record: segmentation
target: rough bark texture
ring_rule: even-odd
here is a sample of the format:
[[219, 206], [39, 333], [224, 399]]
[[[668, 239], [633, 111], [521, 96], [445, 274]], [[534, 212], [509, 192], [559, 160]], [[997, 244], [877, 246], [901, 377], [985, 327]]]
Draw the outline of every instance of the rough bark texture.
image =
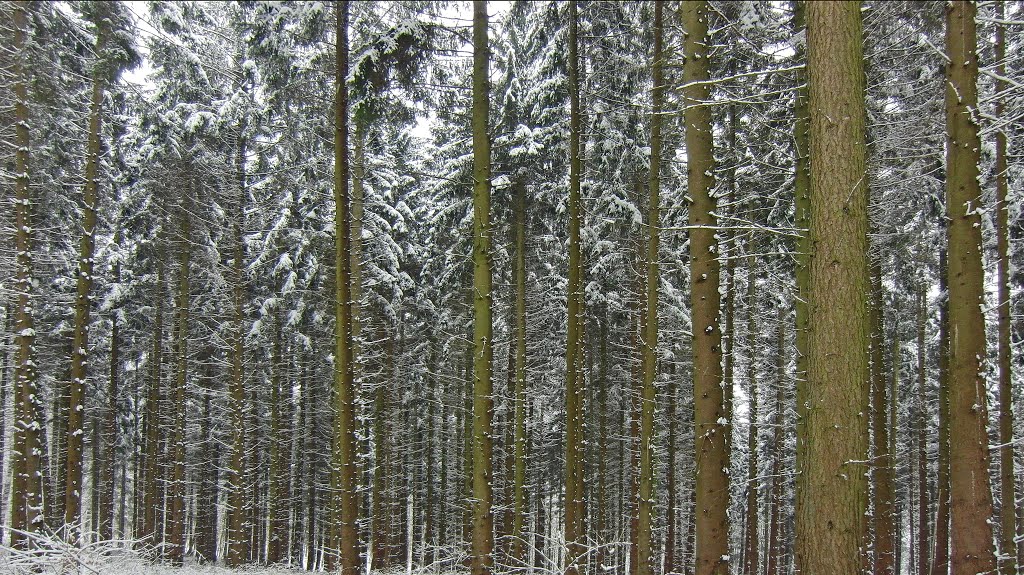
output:
[[[355, 434], [358, 423], [355, 417], [355, 394], [353, 360], [351, 282], [351, 226], [349, 180], [349, 152], [348, 90], [347, 86], [349, 50], [348, 42], [349, 2], [344, 0], [336, 5], [335, 128], [334, 150], [335, 154], [334, 189], [335, 213], [335, 263], [336, 267], [334, 385], [334, 425], [332, 459], [332, 482], [335, 490], [331, 530], [333, 547], [340, 555], [340, 567], [342, 575], [353, 575], [360, 571], [357, 518], [358, 514], [356, 454]], [[334, 567], [334, 559], [328, 559], [329, 569]]]
[[641, 330], [642, 370], [642, 389], [640, 398], [638, 492], [636, 547], [636, 575], [652, 575], [654, 571], [653, 561], [654, 463], [654, 420], [656, 400], [655, 380], [657, 369], [659, 263], [660, 192], [661, 130], [662, 119], [660, 115], [664, 97], [663, 0], [656, 0], [654, 7], [654, 40], [652, 69], [653, 91], [652, 96], [650, 173], [649, 188], [648, 222], [649, 238], [647, 249], [646, 306]]
[[991, 523], [995, 515], [988, 475], [989, 461], [985, 383], [983, 359], [986, 355], [984, 304], [979, 173], [980, 145], [976, 120], [978, 62], [976, 50], [976, 4], [957, 1], [946, 5], [946, 46], [948, 62], [946, 66], [946, 190], [948, 226], [948, 257], [950, 356], [949, 391], [950, 412], [951, 574], [962, 575], [990, 572], [996, 568]]
[[472, 109], [473, 157], [473, 311], [473, 411], [472, 452], [473, 456], [472, 491], [473, 497], [472, 530], [472, 574], [488, 575], [493, 565], [492, 464], [492, 429], [493, 407], [492, 382], [493, 345], [492, 330], [492, 292], [490, 206], [490, 145], [488, 129], [489, 99], [488, 72], [489, 67], [488, 20], [486, 0], [474, 0], [473, 35], [473, 105]]
[[713, 192], [715, 184], [711, 107], [703, 104], [710, 101], [708, 33], [709, 6], [707, 2], [684, 2], [681, 12], [685, 38], [684, 87], [685, 109], [684, 116], [687, 157], [687, 188], [692, 201], [689, 207], [691, 296], [694, 399], [694, 450], [696, 454], [695, 566], [697, 575], [723, 575], [729, 572], [728, 525], [729, 488], [728, 471], [729, 465], [728, 440], [731, 428], [726, 412], [725, 395], [722, 384], [722, 335], [720, 323], [720, 263], [718, 256], [716, 202]]
[[857, 575], [861, 572], [867, 486], [864, 465], [867, 453], [866, 414], [860, 412], [866, 404], [869, 376], [868, 268], [866, 162], [862, 30], [859, 2], [814, 2], [806, 4], [810, 133], [810, 226], [809, 311], [804, 465], [800, 468], [803, 484], [798, 496], [796, 567], [804, 575]]

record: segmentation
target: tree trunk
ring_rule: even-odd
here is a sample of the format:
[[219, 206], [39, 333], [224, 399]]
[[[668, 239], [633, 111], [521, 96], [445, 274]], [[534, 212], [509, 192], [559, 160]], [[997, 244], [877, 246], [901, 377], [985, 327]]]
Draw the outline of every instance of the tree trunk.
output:
[[927, 441], [927, 423], [930, 419], [927, 415], [927, 404], [925, 358], [926, 345], [925, 340], [926, 309], [924, 285], [918, 295], [917, 342], [918, 395], [916, 421], [917, 464], [919, 503], [918, 509], [917, 528], [919, 545], [917, 551], [917, 573], [924, 574], [928, 572], [930, 551], [931, 532], [929, 526], [929, 519], [931, 510], [930, 491], [928, 484]]
[[527, 563], [526, 530], [527, 497], [526, 488], [527, 452], [526, 405], [526, 241], [527, 230], [526, 207], [526, 185], [520, 182], [517, 186], [517, 195], [515, 207], [516, 229], [515, 252], [515, 352], [514, 427], [514, 462], [512, 508], [513, 523], [511, 529], [512, 542], [510, 556], [512, 565], [526, 567]]
[[696, 574], [701, 575], [723, 575], [729, 572], [728, 522], [729, 490], [728, 470], [729, 464], [728, 441], [731, 425], [727, 418], [722, 377], [722, 335], [720, 323], [720, 263], [718, 259], [716, 201], [713, 191], [715, 181], [711, 108], [704, 103], [711, 101], [709, 78], [708, 20], [711, 15], [707, 2], [687, 2], [682, 7], [683, 28], [686, 32], [684, 73], [685, 123], [687, 158], [687, 188], [692, 202], [689, 209], [691, 304], [693, 339], [692, 347], [694, 376], [694, 450], [697, 455], [695, 480], [696, 502], [695, 521], [696, 551]]
[[[1014, 475], [1013, 442], [1011, 329], [1009, 283], [1008, 203], [1007, 199], [1008, 173], [1006, 154], [1007, 140], [1005, 128], [1000, 128], [995, 131], [996, 147], [995, 170], [996, 186], [997, 285], [999, 404], [1000, 517], [999, 568], [1001, 575], [1016, 575], [1018, 547], [1016, 540], [1017, 530]], [[999, 77], [1006, 78], [1006, 61], [1005, 24], [997, 22], [995, 26], [995, 60]], [[1004, 95], [1007, 89], [1007, 82], [1000, 78], [996, 83], [997, 96], [995, 113], [997, 122], [1004, 122]], [[1000, 0], [996, 5], [996, 20], [1005, 20], [1005, 2]]]
[[[806, 465], [807, 461], [806, 452], [807, 442], [805, 425], [808, 405], [807, 363], [809, 324], [809, 281], [811, 248], [809, 231], [810, 211], [809, 133], [810, 129], [806, 66], [796, 72], [796, 89], [794, 103], [794, 113], [795, 119], [793, 133], [795, 153], [794, 186], [795, 227], [800, 230], [796, 241], [795, 278], [796, 295], [794, 299], [795, 317], [796, 371], [795, 401], [796, 423], [794, 496], [794, 516], [799, 517], [802, 513], [803, 498], [801, 494], [805, 489], [807, 473]], [[805, 11], [806, 4], [803, 0], [793, 0], [792, 34], [806, 33]], [[794, 548], [797, 552], [805, 546], [813, 546], [817, 541], [800, 541], [803, 534], [798, 528], [794, 534]], [[806, 63], [805, 41], [797, 44], [796, 61]]]
[[989, 461], [985, 383], [983, 359], [986, 355], [982, 253], [979, 173], [980, 143], [976, 121], [978, 61], [976, 51], [976, 5], [968, 2], [951, 2], [946, 7], [946, 46], [948, 63], [946, 67], [946, 192], [947, 196], [950, 353], [949, 398], [950, 406], [951, 550], [952, 575], [961, 575], [991, 572], [996, 568], [992, 537], [993, 505], [988, 473]]
[[[895, 557], [894, 494], [893, 480], [894, 462], [890, 448], [890, 430], [896, 426], [896, 421], [889, 421], [890, 401], [895, 402], [895, 397], [888, 397], [887, 372], [883, 369], [884, 359], [883, 349], [884, 335], [883, 311], [884, 307], [881, 279], [881, 254], [875, 254], [870, 263], [871, 299], [870, 303], [871, 339], [871, 419], [873, 426], [873, 453], [874, 511], [872, 519], [874, 530], [874, 544], [873, 571], [875, 575], [895, 575], [896, 569]], [[898, 355], [893, 355], [894, 376], [898, 375]], [[893, 337], [893, 353], [898, 354], [898, 338]]]
[[160, 445], [162, 437], [161, 427], [162, 399], [163, 312], [166, 287], [164, 257], [166, 250], [162, 243], [164, 238], [158, 238], [157, 280], [154, 292], [155, 304], [155, 315], [153, 329], [153, 349], [150, 357], [151, 369], [147, 393], [145, 427], [144, 489], [143, 504], [143, 528], [140, 534], [141, 538], [151, 538], [146, 544], [154, 544], [159, 537], [157, 532], [158, 526], [157, 510], [163, 503], [160, 496], [158, 475], [160, 470]]
[[[948, 303], [947, 254], [945, 246], [941, 246], [939, 253], [939, 291], [940, 295], [938, 324], [939, 366], [939, 385], [938, 396], [939, 414], [938, 442], [937, 449], [938, 455], [936, 479], [937, 486], [935, 540], [930, 575], [945, 575], [949, 574], [950, 508], [950, 484], [949, 389], [949, 370]], [[946, 227], [945, 218], [942, 216], [940, 225]]]
[[[357, 518], [358, 514], [355, 429], [358, 424], [355, 417], [355, 394], [353, 358], [351, 284], [351, 215], [350, 211], [348, 138], [349, 134], [347, 77], [349, 50], [348, 42], [349, 2], [344, 0], [336, 5], [335, 132], [334, 148], [335, 154], [334, 190], [335, 210], [336, 319], [335, 334], [335, 417], [332, 462], [332, 482], [336, 490], [335, 518], [332, 522], [332, 547], [340, 553], [341, 575], [354, 575], [360, 571]], [[328, 561], [328, 569], [334, 569], [333, 555]]]
[[[107, 390], [107, 401], [102, 434], [106, 461], [93, 463], [102, 466], [102, 474], [99, 482], [102, 488], [99, 512], [99, 532], [101, 540], [113, 539], [116, 495], [115, 478], [118, 462], [117, 453], [118, 435], [118, 402], [120, 390], [120, 327], [117, 308], [111, 314], [111, 331], [109, 367], [109, 378]], [[120, 253], [116, 253], [113, 268], [113, 285], [119, 285], [121, 281], [121, 264]], [[118, 227], [114, 237], [114, 246], [118, 250], [122, 240], [122, 231]], [[126, 449], [125, 460], [129, 456]], [[122, 517], [126, 510], [122, 509]]]
[[580, 238], [581, 209], [580, 184], [582, 165], [580, 154], [580, 97], [577, 1], [569, 0], [569, 51], [568, 74], [570, 103], [569, 182], [569, 218], [567, 310], [566, 380], [565, 495], [565, 518], [564, 531], [566, 547], [565, 575], [577, 575], [580, 571], [578, 563], [583, 553], [584, 489], [584, 426], [582, 421], [585, 392], [583, 372], [582, 328], [583, 320], [583, 295]]
[[247, 537], [245, 531], [247, 500], [245, 458], [247, 441], [246, 399], [244, 375], [245, 337], [245, 321], [244, 312], [245, 290], [244, 251], [243, 231], [246, 197], [245, 165], [246, 145], [244, 136], [239, 135], [235, 161], [238, 194], [233, 234], [234, 243], [231, 279], [232, 287], [233, 321], [230, 352], [231, 376], [229, 381], [232, 448], [228, 474], [227, 561], [228, 566], [239, 566], [247, 559], [248, 553]]
[[809, 301], [804, 465], [800, 469], [803, 485], [798, 497], [796, 568], [804, 575], [853, 575], [861, 573], [867, 486], [864, 465], [867, 453], [867, 428], [863, 410], [867, 402], [869, 374], [868, 261], [868, 232], [862, 27], [859, 3], [812, 2], [806, 4], [811, 175], [810, 244], [813, 249], [808, 277]]
[[[14, 407], [16, 424], [12, 454], [14, 459], [11, 528], [34, 534], [42, 529], [42, 485], [39, 453], [41, 449], [40, 432], [45, 426], [37, 382], [38, 374], [34, 358], [33, 285], [33, 267], [32, 196], [29, 173], [30, 130], [29, 126], [28, 89], [31, 74], [28, 69], [27, 55], [29, 39], [29, 5], [17, 4], [13, 11], [12, 22], [14, 30], [14, 110], [16, 122], [15, 133], [15, 218], [16, 276], [14, 285], [17, 293], [15, 332], [16, 346]], [[12, 547], [25, 548], [32, 545], [26, 535], [12, 531], [11, 540]]]
[[664, 97], [663, 0], [656, 0], [654, 7], [652, 69], [653, 90], [652, 94], [650, 174], [649, 187], [648, 221], [649, 239], [647, 247], [646, 299], [644, 319], [641, 332], [643, 383], [640, 399], [639, 474], [636, 574], [641, 575], [652, 575], [654, 571], [653, 561], [654, 487], [654, 472], [655, 440], [654, 421], [656, 401], [657, 344], [658, 338], [659, 238], [660, 214], [659, 195], [660, 191], [661, 113]]
[[[99, 194], [99, 178], [98, 169], [101, 140], [102, 108], [105, 86], [102, 66], [96, 66], [94, 72], [85, 167], [85, 183], [83, 197], [82, 236], [80, 240], [73, 343], [71, 357], [71, 367], [65, 465], [64, 522], [72, 527], [71, 538], [75, 538], [77, 529], [81, 528], [83, 459], [85, 382], [87, 377], [88, 335], [91, 311], [95, 242], [95, 235]], [[105, 48], [108, 28], [104, 21], [96, 26], [95, 52], [100, 56]]]
[[743, 575], [757, 575], [760, 571], [760, 547], [759, 536], [760, 530], [758, 460], [758, 388], [756, 376], [756, 367], [758, 363], [755, 321], [756, 307], [756, 279], [754, 271], [754, 256], [748, 256], [746, 303], [747, 307], [746, 330], [748, 362], [746, 367], [748, 387], [748, 395], [750, 399], [748, 436], [747, 443], [748, 465], [746, 492], [746, 506], [743, 563]]
[[492, 469], [492, 423], [493, 411], [492, 378], [493, 345], [492, 330], [492, 293], [490, 209], [491, 175], [490, 143], [488, 129], [489, 99], [488, 71], [489, 67], [488, 20], [486, 0], [474, 0], [473, 35], [473, 111], [472, 115], [473, 141], [473, 251], [473, 394], [473, 510], [472, 575], [489, 575], [493, 564]]
[[168, 496], [169, 510], [168, 522], [169, 526], [168, 543], [166, 555], [171, 564], [181, 564], [184, 557], [185, 535], [185, 457], [186, 393], [188, 358], [188, 330], [190, 294], [191, 219], [190, 215], [191, 205], [188, 196], [191, 184], [186, 187], [180, 207], [180, 219], [179, 270], [175, 328], [176, 376], [170, 404], [172, 427], [169, 447], [171, 472]]

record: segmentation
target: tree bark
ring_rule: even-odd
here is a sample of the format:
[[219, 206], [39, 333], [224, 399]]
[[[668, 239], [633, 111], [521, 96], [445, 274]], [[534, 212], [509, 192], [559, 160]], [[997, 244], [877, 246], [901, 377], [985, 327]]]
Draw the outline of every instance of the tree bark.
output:
[[491, 231], [490, 227], [491, 159], [488, 122], [489, 108], [488, 72], [489, 68], [488, 17], [486, 0], [474, 0], [473, 33], [473, 102], [472, 111], [473, 175], [473, 318], [473, 468], [472, 575], [489, 575], [493, 566], [492, 465], [492, 429], [493, 407], [492, 384], [493, 345], [492, 330], [492, 310]]
[[979, 173], [980, 143], [975, 115], [978, 106], [977, 82], [978, 68], [976, 30], [976, 4], [969, 2], [952, 2], [946, 5], [946, 134], [948, 245], [949, 318], [950, 336], [950, 386], [951, 574], [958, 575], [990, 572], [996, 569], [991, 524], [995, 520], [989, 477], [989, 450], [986, 430], [988, 421], [983, 360], [986, 356], [985, 323], [982, 307], [984, 302]]
[[[349, 2], [344, 0], [336, 5], [335, 131], [334, 147], [335, 157], [334, 188], [335, 212], [336, 319], [335, 334], [335, 391], [334, 395], [335, 409], [334, 438], [332, 460], [332, 479], [336, 492], [332, 529], [332, 547], [340, 553], [341, 575], [354, 575], [360, 571], [357, 518], [358, 514], [355, 429], [358, 424], [355, 417], [355, 394], [353, 358], [351, 284], [351, 222], [349, 184], [349, 151], [348, 90], [347, 86], [349, 49], [348, 42]], [[333, 570], [334, 562], [332, 553], [328, 561], [328, 568]]]
[[[997, 286], [999, 413], [1000, 511], [999, 568], [1001, 575], [1011, 575], [1017, 573], [1017, 525], [1013, 449], [1013, 441], [1011, 328], [1009, 284], [1009, 270], [1008, 203], [1007, 198], [1008, 178], [1006, 129], [1001, 127], [995, 131], [996, 147], [995, 168], [996, 190]], [[1006, 78], [1006, 59], [1005, 24], [997, 22], [995, 26], [995, 58], [998, 77]], [[998, 79], [996, 83], [996, 122], [1003, 122], [1007, 81]], [[996, 18], [999, 22], [1005, 19], [1005, 3], [1001, 0], [996, 3]]]
[[[99, 162], [103, 98], [105, 89], [104, 66], [97, 65], [94, 71], [85, 166], [85, 183], [83, 195], [82, 234], [79, 249], [79, 267], [77, 277], [74, 330], [71, 358], [71, 367], [65, 465], [64, 522], [73, 528], [69, 536], [76, 539], [81, 520], [83, 460], [85, 382], [87, 377], [88, 335], [91, 311], [96, 225], [99, 196]], [[106, 22], [97, 22], [96, 31], [95, 52], [101, 59], [107, 41], [108, 27]]]
[[864, 465], [867, 453], [867, 428], [863, 410], [867, 402], [869, 374], [868, 260], [865, 122], [862, 32], [859, 2], [814, 2], [806, 4], [810, 133], [810, 245], [813, 251], [809, 266], [809, 301], [804, 465], [800, 469], [803, 484], [798, 496], [796, 567], [804, 575], [857, 575], [861, 574], [867, 486]]
[[716, 200], [713, 191], [715, 184], [711, 109], [707, 104], [711, 99], [708, 58], [710, 53], [708, 32], [710, 12], [707, 2], [686, 2], [682, 6], [682, 21], [685, 32], [684, 94], [685, 100], [684, 120], [687, 157], [687, 187], [691, 200], [689, 215], [691, 295], [694, 401], [694, 450], [697, 455], [695, 482], [696, 501], [695, 520], [696, 575], [723, 575], [729, 572], [728, 520], [729, 492], [728, 470], [729, 466], [728, 439], [732, 425], [727, 418], [722, 376], [722, 335], [720, 323], [720, 262], [718, 258]]
[[583, 303], [582, 269], [580, 239], [581, 210], [580, 185], [582, 166], [580, 154], [580, 94], [578, 40], [578, 17], [576, 0], [569, 0], [569, 51], [568, 74], [570, 104], [568, 225], [569, 229], [568, 257], [566, 374], [565, 501], [565, 518], [564, 531], [566, 546], [565, 575], [576, 575], [581, 571], [578, 562], [583, 554], [584, 486], [584, 427], [582, 419], [585, 394], [582, 341]]
[[[29, 23], [29, 4], [17, 4], [13, 10], [12, 21], [14, 32], [14, 109], [16, 122], [15, 133], [15, 218], [16, 276], [14, 285], [17, 293], [15, 330], [16, 343], [14, 404], [16, 423], [12, 455], [14, 459], [13, 474], [11, 527], [26, 533], [38, 533], [43, 527], [43, 508], [40, 457], [41, 443], [40, 432], [46, 425], [39, 400], [38, 377], [34, 348], [35, 334], [33, 318], [33, 268], [34, 236], [32, 228], [32, 197], [29, 172], [30, 136], [29, 96], [28, 91], [31, 74], [28, 69]], [[13, 531], [10, 540], [13, 547], [22, 549], [33, 545], [26, 534]]]
[[640, 418], [638, 486], [637, 542], [636, 575], [652, 575], [654, 571], [653, 559], [654, 493], [654, 456], [656, 391], [658, 320], [660, 195], [661, 133], [662, 125], [661, 110], [664, 99], [663, 0], [656, 0], [654, 6], [652, 69], [652, 97], [648, 215], [649, 240], [647, 245], [646, 302], [641, 333], [643, 382], [640, 398]]

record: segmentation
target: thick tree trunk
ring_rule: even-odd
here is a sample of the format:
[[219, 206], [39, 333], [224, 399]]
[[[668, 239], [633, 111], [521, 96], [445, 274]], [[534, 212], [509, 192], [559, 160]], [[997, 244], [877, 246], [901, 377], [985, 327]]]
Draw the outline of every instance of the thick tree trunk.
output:
[[729, 466], [728, 440], [732, 426], [727, 417], [722, 377], [722, 335], [720, 323], [720, 263], [718, 256], [716, 201], [713, 191], [715, 183], [711, 108], [705, 103], [710, 101], [708, 20], [711, 16], [708, 2], [684, 2], [682, 9], [682, 23], [686, 33], [684, 70], [685, 124], [688, 193], [692, 199], [689, 209], [691, 296], [694, 399], [694, 450], [697, 455], [695, 481], [696, 503], [695, 517], [696, 575], [723, 575], [729, 572], [728, 522], [729, 490], [728, 470]]
[[863, 410], [867, 402], [869, 375], [868, 258], [868, 231], [862, 27], [859, 2], [816, 2], [806, 3], [811, 176], [810, 181], [810, 244], [813, 250], [809, 268], [809, 302], [804, 464], [800, 468], [802, 488], [798, 493], [796, 567], [804, 575], [860, 575], [862, 566], [867, 488], [864, 465], [867, 453], [867, 428]]
[[989, 455], [987, 433], [987, 403], [983, 361], [986, 355], [984, 304], [979, 173], [980, 143], [975, 115], [978, 104], [977, 82], [978, 68], [976, 32], [976, 4], [969, 2], [952, 2], [946, 5], [946, 46], [948, 62], [946, 66], [946, 193], [947, 197], [950, 354], [949, 396], [950, 412], [951, 574], [958, 575], [992, 572], [996, 567], [992, 533], [994, 513], [989, 477]]
[[493, 407], [492, 384], [493, 343], [492, 332], [492, 290], [490, 213], [491, 171], [490, 143], [488, 130], [489, 96], [488, 74], [489, 66], [488, 19], [486, 0], [474, 0], [473, 35], [473, 111], [472, 115], [473, 149], [473, 311], [473, 482], [472, 575], [488, 575], [493, 565], [492, 466], [492, 429]]

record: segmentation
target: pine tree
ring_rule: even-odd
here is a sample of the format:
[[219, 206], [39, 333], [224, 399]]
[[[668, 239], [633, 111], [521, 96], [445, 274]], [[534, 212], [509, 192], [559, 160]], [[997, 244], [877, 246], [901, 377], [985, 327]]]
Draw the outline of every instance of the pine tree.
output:
[[492, 464], [492, 446], [491, 441], [493, 408], [492, 385], [493, 342], [492, 335], [492, 262], [490, 212], [491, 178], [490, 136], [488, 131], [489, 97], [488, 72], [489, 68], [488, 17], [486, 0], [473, 0], [473, 95], [472, 118], [473, 168], [473, 247], [472, 251], [473, 273], [472, 307], [473, 311], [472, 404], [473, 423], [472, 428], [472, 571], [474, 575], [488, 575], [493, 567]]
[[863, 58], [860, 3], [810, 3], [806, 4], [810, 146], [810, 241], [807, 379], [807, 405], [804, 424], [805, 459], [796, 522], [796, 568], [805, 575], [861, 573], [866, 484], [863, 466], [868, 449], [862, 407], [865, 403], [869, 378], [869, 323], [866, 314], [869, 287], [867, 257], [867, 204]]
[[953, 2], [946, 6], [946, 39], [947, 65], [945, 98], [946, 108], [946, 194], [948, 225], [949, 346], [950, 482], [951, 547], [950, 560], [951, 574], [960, 575], [990, 572], [996, 568], [991, 525], [994, 512], [988, 473], [989, 459], [984, 368], [981, 362], [986, 355], [985, 320], [982, 312], [984, 275], [982, 266], [980, 217], [979, 154], [980, 144], [976, 120], [978, 60], [975, 17], [976, 5], [966, 2]]

